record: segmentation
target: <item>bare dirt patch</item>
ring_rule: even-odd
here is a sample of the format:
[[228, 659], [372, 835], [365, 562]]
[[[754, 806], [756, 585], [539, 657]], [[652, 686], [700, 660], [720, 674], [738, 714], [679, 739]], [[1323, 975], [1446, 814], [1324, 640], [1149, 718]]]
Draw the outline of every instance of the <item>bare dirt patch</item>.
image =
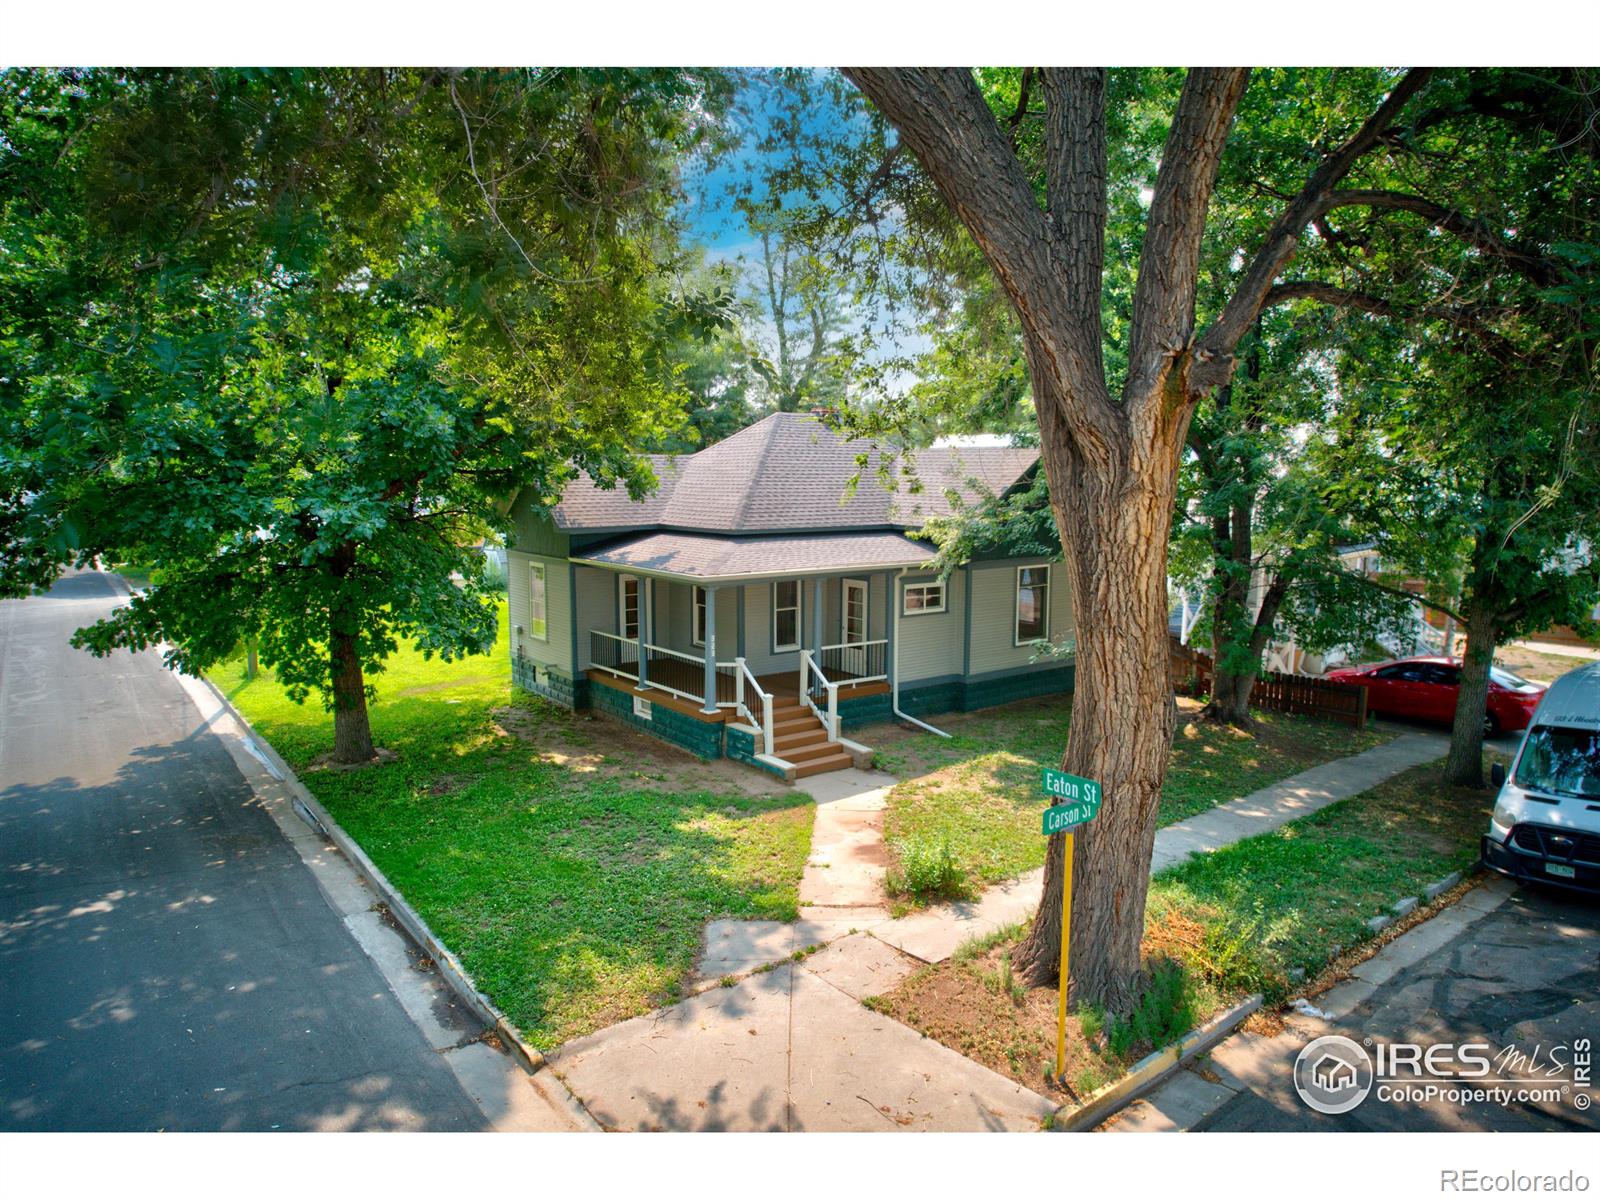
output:
[[679, 749], [642, 734], [621, 723], [581, 712], [554, 717], [533, 709], [513, 705], [494, 709], [492, 731], [532, 747], [538, 758], [571, 772], [575, 778], [603, 779], [629, 783], [656, 782], [674, 791], [736, 792], [757, 797], [783, 796], [793, 791], [787, 784], [755, 768], [724, 760], [702, 761]]
[[1054, 1066], [1057, 994], [1053, 986], [1027, 988], [1008, 975], [1006, 957], [1012, 948], [1008, 942], [965, 960], [951, 959], [913, 974], [893, 991], [875, 1001], [873, 1007], [938, 1042], [1044, 1096], [1063, 1102], [1076, 1102], [1122, 1073], [1085, 1035], [1075, 1016], [1069, 1014], [1067, 1022], [1065, 1086], [1058, 1086], [1051, 1077]]
[[331, 751], [317, 757], [310, 762], [304, 770], [308, 772], [327, 771], [341, 773], [364, 770], [373, 767], [398, 761], [399, 755], [391, 749], [380, 747], [375, 750], [374, 757], [364, 762], [349, 764], [335, 762]]

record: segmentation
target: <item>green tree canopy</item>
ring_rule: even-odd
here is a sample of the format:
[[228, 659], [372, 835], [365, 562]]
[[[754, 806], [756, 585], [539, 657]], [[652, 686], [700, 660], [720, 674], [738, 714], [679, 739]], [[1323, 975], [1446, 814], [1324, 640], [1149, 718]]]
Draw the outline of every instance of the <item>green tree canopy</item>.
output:
[[551, 503], [576, 468], [640, 494], [654, 481], [636, 450], [682, 422], [682, 397], [663, 349], [716, 312], [675, 288], [677, 161], [715, 144], [727, 87], [716, 74], [676, 71], [94, 71], [12, 71], [0, 76], [0, 522], [7, 592], [46, 583], [61, 566], [104, 555], [154, 564], [161, 584], [78, 637], [95, 652], [170, 641], [172, 665], [198, 672], [250, 637], [295, 695], [319, 690], [334, 709], [338, 758], [370, 758], [365, 682], [403, 635], [442, 655], [487, 651], [494, 638], [493, 604], [480, 591], [472, 544], [505, 521], [513, 496]]

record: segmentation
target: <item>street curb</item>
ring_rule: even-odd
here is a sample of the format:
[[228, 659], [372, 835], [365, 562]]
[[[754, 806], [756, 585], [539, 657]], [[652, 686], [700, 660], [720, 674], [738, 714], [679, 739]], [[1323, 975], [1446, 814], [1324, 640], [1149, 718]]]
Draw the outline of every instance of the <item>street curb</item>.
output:
[[343, 853], [389, 910], [390, 915], [434, 962], [443, 980], [476, 1018], [491, 1029], [512, 1056], [531, 1075], [546, 1065], [545, 1055], [525, 1042], [520, 1032], [474, 982], [461, 963], [366, 854], [299, 779], [293, 770], [208, 677], [202, 676], [197, 680], [212, 693], [224, 710], [246, 731], [245, 750], [264, 762], [269, 772], [281, 779], [290, 792], [293, 810], [301, 820], [328, 838]]
[[1224, 1039], [1261, 1007], [1263, 996], [1255, 993], [1167, 1047], [1145, 1057], [1120, 1079], [1098, 1090], [1075, 1109], [1059, 1108], [1050, 1128], [1056, 1132], [1079, 1132], [1093, 1129], [1111, 1116], [1153, 1090], [1186, 1063]]
[[1419, 908], [1433, 904], [1439, 896], [1481, 870], [1481, 863], [1474, 863], [1461, 870], [1454, 871], [1439, 880], [1424, 886], [1421, 892], [1403, 897], [1392, 904], [1386, 912], [1375, 915], [1364, 923], [1373, 936], [1383, 931], [1397, 920], [1403, 919]]

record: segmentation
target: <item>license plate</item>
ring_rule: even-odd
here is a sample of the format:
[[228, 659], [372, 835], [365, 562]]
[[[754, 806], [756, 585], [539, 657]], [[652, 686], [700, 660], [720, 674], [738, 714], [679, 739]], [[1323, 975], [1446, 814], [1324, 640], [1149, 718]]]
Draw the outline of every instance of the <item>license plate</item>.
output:
[[1548, 874], [1562, 878], [1575, 879], [1575, 868], [1571, 866], [1557, 863], [1546, 863], [1545, 868]]

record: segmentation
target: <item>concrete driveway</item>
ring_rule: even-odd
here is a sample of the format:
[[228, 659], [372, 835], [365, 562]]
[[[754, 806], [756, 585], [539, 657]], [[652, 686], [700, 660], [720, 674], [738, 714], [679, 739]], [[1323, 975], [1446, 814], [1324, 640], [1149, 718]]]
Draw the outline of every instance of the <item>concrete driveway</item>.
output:
[[72, 632], [125, 600], [108, 576], [86, 572], [62, 578], [47, 596], [0, 603], [0, 1130], [476, 1129], [490, 1124], [435, 1047], [431, 1046], [250, 788], [220, 739], [200, 726], [194, 706], [154, 653], [97, 659], [67, 646]]

